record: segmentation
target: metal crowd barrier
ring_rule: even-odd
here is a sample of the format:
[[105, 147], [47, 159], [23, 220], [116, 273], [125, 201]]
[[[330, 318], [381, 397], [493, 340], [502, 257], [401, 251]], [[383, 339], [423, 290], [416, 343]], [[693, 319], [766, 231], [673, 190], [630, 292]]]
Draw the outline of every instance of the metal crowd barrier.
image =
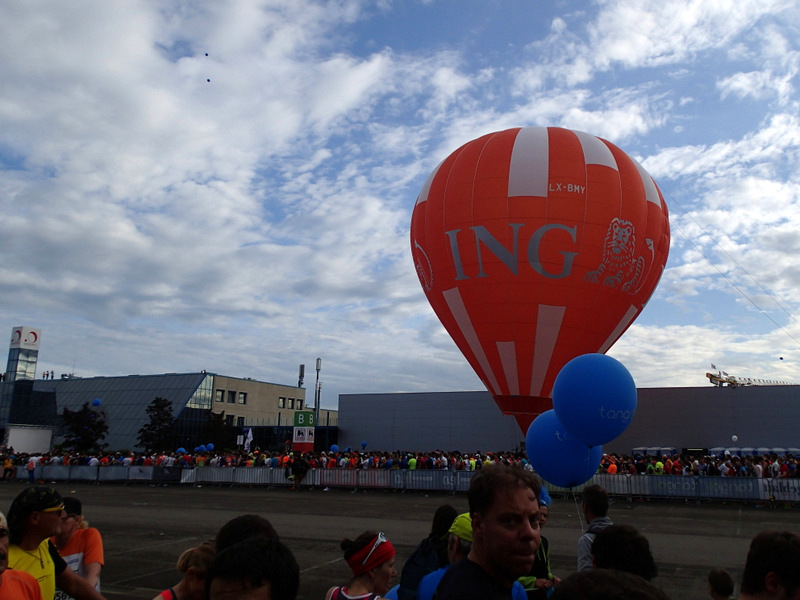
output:
[[[599, 484], [615, 497], [624, 497], [630, 501], [635, 498], [673, 498], [689, 500], [733, 500], [759, 502], [800, 502], [800, 479], [787, 479], [659, 475], [597, 474], [585, 484], [571, 488], [562, 488], [545, 484], [551, 494], [579, 493], [586, 485]], [[67, 481], [170, 484], [287, 487], [294, 483], [285, 469], [264, 467], [200, 467], [192, 468], [149, 466], [108, 466], [104, 467], [82, 466], [45, 465], [37, 466], [34, 472], [34, 481], [56, 482]], [[462, 493], [467, 491], [474, 472], [467, 471], [348, 469], [314, 469], [309, 471], [303, 481], [304, 486], [328, 488], [384, 489]], [[24, 481], [29, 479], [28, 472], [20, 465], [17, 469], [17, 479]]]

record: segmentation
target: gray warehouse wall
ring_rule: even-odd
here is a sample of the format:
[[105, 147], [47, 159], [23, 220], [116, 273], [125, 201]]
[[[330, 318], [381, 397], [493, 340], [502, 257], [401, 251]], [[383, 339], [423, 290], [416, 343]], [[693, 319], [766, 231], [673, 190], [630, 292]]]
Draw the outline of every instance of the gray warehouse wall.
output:
[[[693, 388], [639, 388], [638, 405], [633, 422], [619, 438], [605, 445], [604, 452], [630, 453], [636, 447], [712, 448], [717, 447], [800, 447], [800, 386], [709, 387]], [[466, 392], [369, 394], [341, 395], [339, 399], [339, 446], [360, 449], [362, 441], [367, 441], [367, 450], [434, 450], [487, 451], [512, 450], [525, 440], [513, 417], [502, 415], [487, 391]]]
[[368, 443], [367, 450], [409, 450], [422, 451], [438, 449], [446, 451], [458, 450], [463, 452], [513, 450], [525, 440], [513, 417], [502, 414], [487, 391], [465, 392], [365, 394], [339, 395], [339, 448], [350, 446], [360, 451], [362, 440]]

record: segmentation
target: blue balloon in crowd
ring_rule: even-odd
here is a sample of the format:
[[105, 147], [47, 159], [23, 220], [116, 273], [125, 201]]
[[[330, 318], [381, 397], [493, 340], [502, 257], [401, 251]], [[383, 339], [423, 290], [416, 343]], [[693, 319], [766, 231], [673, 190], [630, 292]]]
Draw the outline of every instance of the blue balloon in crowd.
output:
[[637, 405], [637, 390], [632, 376], [622, 363], [604, 354], [584, 354], [566, 363], [557, 376], [552, 390], [553, 408], [559, 420], [572, 435], [589, 446], [601, 445], [616, 439], [631, 424]]
[[363, 450], [367, 447], [367, 443], [366, 441], [362, 441], [361, 444], [362, 450]]
[[198, 452], [199, 450], [199, 446], [196, 446], [193, 450], [194, 452]]
[[339, 449], [338, 445], [334, 444], [332, 446], [331, 444], [330, 450], [335, 453], [339, 451]]
[[101, 399], [97, 398], [94, 398], [92, 401], [92, 406], [96, 407], [100, 406], [102, 402]]
[[530, 426], [526, 438], [526, 451], [531, 464], [536, 471], [544, 480], [553, 485], [565, 488], [577, 486], [587, 481], [596, 473], [602, 457], [602, 446], [590, 447], [573, 437], [560, 422], [554, 410], [548, 410], [537, 417]]
[[197, 450], [200, 452], [205, 452], [207, 451], [207, 447], [204, 445], [200, 445]]
[[187, 451], [182, 447], [181, 447], [176, 450], [176, 453], [181, 454], [185, 453]]
[[545, 486], [541, 486], [539, 497], [539, 504], [543, 506], [548, 506], [551, 504], [552, 500], [546, 487]]
[[208, 443], [206, 446], [207, 450], [209, 451], [213, 451], [215, 446], [214, 445], [213, 443]]

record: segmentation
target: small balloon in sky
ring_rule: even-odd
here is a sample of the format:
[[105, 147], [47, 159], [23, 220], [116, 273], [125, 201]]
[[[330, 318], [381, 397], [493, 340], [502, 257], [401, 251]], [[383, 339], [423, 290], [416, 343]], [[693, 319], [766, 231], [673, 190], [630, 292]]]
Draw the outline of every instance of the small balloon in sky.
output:
[[210, 79], [207, 79], [207, 82], [210, 82]]
[[784, 359], [781, 355], [780, 360], [784, 360]]
[[738, 442], [738, 436], [734, 434], [733, 436], [732, 434], [731, 440], [734, 442]]

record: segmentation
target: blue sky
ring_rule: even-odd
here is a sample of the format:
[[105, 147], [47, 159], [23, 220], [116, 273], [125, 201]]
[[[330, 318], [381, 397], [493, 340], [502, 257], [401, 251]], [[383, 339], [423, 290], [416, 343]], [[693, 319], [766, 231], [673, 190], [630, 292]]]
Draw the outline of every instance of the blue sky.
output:
[[0, 4], [0, 231], [0, 313], [8, 331], [17, 324], [41, 328], [40, 369], [83, 376], [199, 371], [294, 384], [302, 362], [311, 398], [316, 357], [322, 357], [322, 406], [334, 407], [340, 393], [482, 389], [482, 385], [430, 310], [414, 271], [407, 238], [412, 207], [426, 177], [444, 157], [468, 140], [509, 127], [544, 125], [583, 130], [611, 141], [640, 161], [661, 186], [671, 212], [672, 248], [662, 281], [639, 319], [608, 352], [627, 366], [640, 387], [703, 385], [711, 363], [735, 375], [799, 382], [800, 184], [799, 50], [800, 5], [784, 0], [617, 2], [430, 1], [98, 2], [32, 2]]

